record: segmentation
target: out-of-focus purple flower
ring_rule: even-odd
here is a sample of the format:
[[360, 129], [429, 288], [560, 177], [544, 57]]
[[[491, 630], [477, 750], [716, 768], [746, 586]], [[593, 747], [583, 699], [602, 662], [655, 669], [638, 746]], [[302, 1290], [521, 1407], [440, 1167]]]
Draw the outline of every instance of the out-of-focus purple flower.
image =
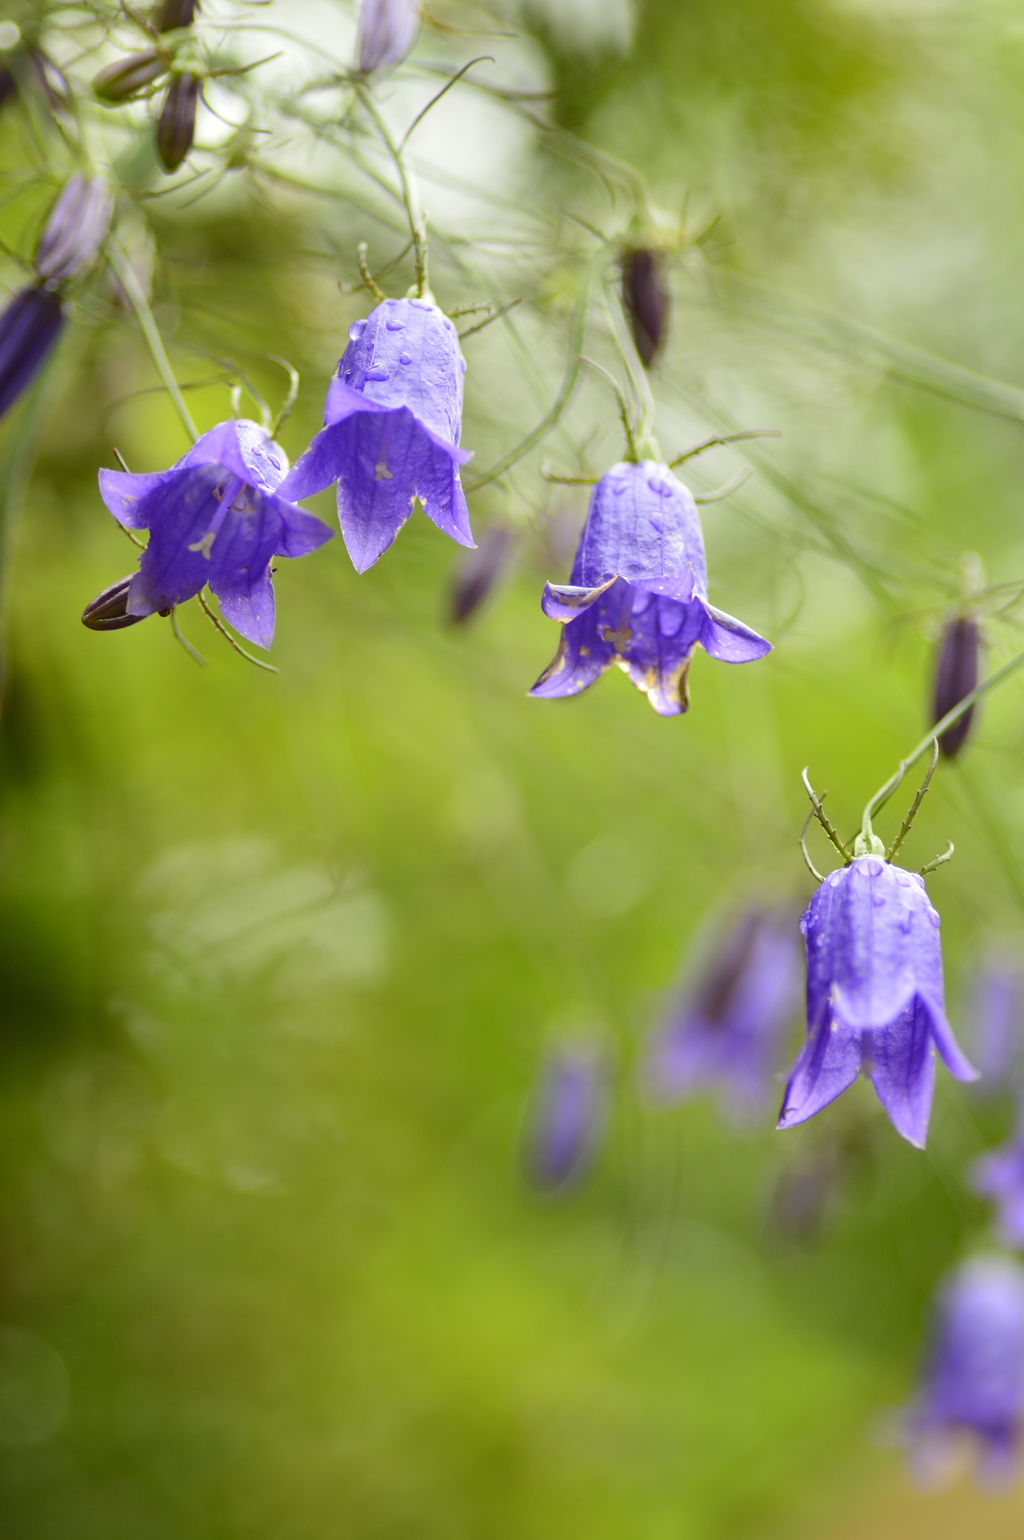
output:
[[8, 61], [0, 69], [0, 107], [20, 93], [34, 92], [43, 98], [50, 109], [61, 117], [68, 117], [71, 107], [71, 92], [69, 84], [58, 66], [38, 47], [30, 46], [7, 56]]
[[192, 25], [196, 13], [200, 8], [200, 0], [163, 0], [153, 17], [153, 25], [158, 34]]
[[202, 436], [190, 451], [169, 471], [138, 475], [104, 470], [99, 472], [100, 493], [113, 516], [128, 529], [150, 529], [150, 538], [128, 592], [126, 614], [140, 617], [171, 608], [196, 595], [207, 583], [218, 598], [225, 617], [244, 636], [261, 647], [269, 647], [273, 638], [275, 607], [270, 565], [273, 556], [300, 557], [316, 549], [333, 535], [327, 526], [280, 495], [279, 488], [288, 464], [282, 451], [256, 423], [243, 419], [222, 423]]
[[4, 414], [29, 384], [52, 350], [63, 326], [65, 317], [60, 297], [46, 288], [35, 286], [19, 292], [0, 315], [0, 417]]
[[[933, 695], [932, 723], [936, 724], [977, 687], [981, 639], [978, 623], [972, 616], [961, 616], [948, 621], [944, 627], [937, 661]], [[945, 757], [954, 758], [962, 747], [970, 730], [976, 707], [972, 706], [939, 739], [940, 748]]]
[[991, 1198], [996, 1205], [998, 1229], [1003, 1242], [1014, 1247], [1024, 1247], [1024, 1123], [1007, 1144], [974, 1162], [969, 1173], [968, 1185], [981, 1196]]
[[972, 1048], [981, 1076], [981, 1089], [990, 1094], [1003, 1090], [1019, 1076], [1024, 1016], [1024, 980], [1019, 969], [1006, 958], [993, 953], [979, 968], [973, 979], [969, 997], [969, 1016], [974, 1028]]
[[526, 1129], [523, 1154], [525, 1172], [532, 1185], [545, 1190], [563, 1188], [581, 1177], [594, 1157], [604, 1123], [606, 1108], [606, 1076], [602, 1055], [592, 1046], [564, 1047], [549, 1054], [543, 1068]]
[[663, 255], [655, 250], [642, 248], [627, 251], [622, 260], [622, 291], [624, 308], [629, 319], [636, 348], [645, 367], [650, 368], [665, 342], [670, 309], [670, 296], [663, 277]]
[[186, 159], [193, 145], [200, 86], [200, 78], [192, 73], [176, 74], [170, 83], [157, 125], [155, 140], [158, 156], [165, 170], [169, 173], [176, 171]]
[[363, 0], [359, 23], [358, 41], [359, 71], [366, 75], [384, 73], [400, 63], [412, 49], [419, 31], [420, 19], [420, 0]]
[[904, 1415], [904, 1431], [917, 1477], [930, 1484], [945, 1473], [958, 1440], [967, 1434], [976, 1445], [980, 1475], [990, 1481], [1003, 1481], [1015, 1473], [1024, 1401], [1024, 1268], [1008, 1258], [994, 1255], [974, 1257], [953, 1270], [940, 1290], [936, 1300], [930, 1344], [917, 1396]]
[[56, 200], [41, 237], [35, 260], [36, 272], [48, 287], [75, 277], [93, 261], [108, 232], [113, 209], [113, 200], [109, 186], [102, 178], [76, 173], [69, 180]]
[[694, 986], [687, 987], [655, 1034], [645, 1067], [647, 1081], [655, 1094], [676, 1100], [708, 1084], [720, 1083], [738, 1110], [758, 1105], [770, 1090], [783, 1032], [798, 998], [800, 963], [793, 919], [778, 912], [751, 906], [741, 915]]
[[393, 542], [418, 498], [435, 525], [465, 547], [474, 545], [458, 468], [472, 456], [458, 447], [461, 422], [464, 363], [453, 323], [428, 299], [386, 299], [366, 318], [351, 325], [348, 344], [328, 391], [324, 427], [297, 462], [280, 489], [283, 496], [298, 500], [336, 482], [339, 518], [347, 550], [358, 572], [366, 571]]
[[460, 560], [450, 591], [450, 617], [453, 623], [462, 624], [469, 620], [486, 600], [505, 574], [511, 560], [513, 545], [511, 531], [499, 525], [491, 525], [484, 531], [477, 548]]
[[541, 699], [576, 695], [594, 683], [613, 662], [618, 664], [661, 716], [683, 713], [688, 707], [687, 675], [692, 654], [698, 643], [714, 658], [735, 663], [757, 660], [771, 650], [770, 643], [708, 602], [705, 554], [699, 517], [692, 495], [665, 465], [649, 461], [615, 464], [596, 485], [568, 585], [546, 584], [542, 601], [543, 613], [564, 624], [558, 653], [529, 693]]
[[936, 1048], [955, 1077], [972, 1081], [978, 1075], [958, 1047], [945, 1014], [939, 917], [929, 900], [921, 877], [867, 854], [831, 874], [816, 891], [801, 922], [807, 950], [807, 1041], [794, 1066], [780, 1111], [779, 1128], [786, 1128], [810, 1118], [846, 1090], [862, 1071], [868, 1075], [898, 1133], [920, 1148], [925, 1144], [934, 1086]]

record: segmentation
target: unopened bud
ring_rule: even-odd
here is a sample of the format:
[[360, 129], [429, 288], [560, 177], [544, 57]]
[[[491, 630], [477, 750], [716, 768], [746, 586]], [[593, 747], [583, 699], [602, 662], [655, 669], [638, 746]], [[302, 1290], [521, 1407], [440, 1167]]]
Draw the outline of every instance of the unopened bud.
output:
[[61, 301], [57, 293], [37, 286], [22, 291], [11, 300], [0, 316], [0, 417], [4, 414], [29, 384], [46, 360], [57, 340], [65, 320]]
[[89, 178], [77, 172], [67, 183], [55, 203], [41, 238], [36, 257], [36, 269], [42, 281], [51, 284], [71, 278], [92, 262], [108, 231], [113, 208], [113, 200], [107, 183], [99, 178]]
[[604, 1061], [594, 1046], [587, 1045], [573, 1049], [563, 1048], [550, 1056], [543, 1070], [527, 1129], [523, 1153], [525, 1174], [532, 1185], [545, 1190], [564, 1188], [579, 1178], [590, 1164], [596, 1152], [605, 1119], [606, 1103], [606, 1078]]
[[158, 49], [149, 49], [115, 62], [101, 70], [93, 79], [92, 86], [94, 95], [102, 102], [117, 105], [132, 100], [167, 71], [167, 57]]
[[133, 575], [129, 574], [105, 588], [87, 605], [82, 615], [82, 622], [87, 628], [99, 631], [110, 631], [126, 628], [147, 617], [129, 614], [127, 608], [129, 589]]
[[162, 0], [153, 17], [153, 27], [159, 33], [192, 26], [196, 12], [200, 9], [200, 0]]
[[359, 70], [364, 74], [382, 74], [402, 61], [411, 50], [415, 42], [420, 24], [420, 0], [363, 0], [360, 14], [358, 40]]
[[651, 367], [666, 338], [670, 307], [670, 296], [663, 277], [663, 257], [658, 251], [643, 248], [626, 251], [622, 263], [622, 291], [624, 308], [630, 323], [637, 351], [645, 367]]
[[464, 624], [482, 605], [506, 571], [512, 554], [512, 535], [508, 529], [494, 525], [484, 530], [476, 549], [469, 552], [458, 564], [450, 590], [450, 618], [453, 624]]
[[[981, 638], [977, 621], [970, 616], [956, 618], [947, 622], [943, 630], [936, 669], [933, 700], [932, 723], [937, 723], [977, 687]], [[939, 739], [940, 749], [946, 757], [953, 758], [962, 747], [969, 733], [976, 707], [972, 706]]]
[[168, 174], [176, 171], [187, 157], [193, 145], [200, 80], [195, 74], [185, 73], [174, 76], [168, 89], [156, 130], [156, 148], [160, 160]]

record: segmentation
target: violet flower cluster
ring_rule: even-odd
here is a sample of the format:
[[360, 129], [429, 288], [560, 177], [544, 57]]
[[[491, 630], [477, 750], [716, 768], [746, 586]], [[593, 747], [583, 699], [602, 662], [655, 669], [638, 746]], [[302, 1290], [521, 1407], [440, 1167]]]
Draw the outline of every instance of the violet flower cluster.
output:
[[1003, 1482], [1016, 1472], [1024, 1406], [1024, 1269], [1014, 1260], [995, 1255], [974, 1257], [955, 1269], [941, 1288], [936, 1301], [931, 1341], [918, 1394], [904, 1416], [904, 1436], [910, 1446], [913, 1468], [921, 1481], [930, 1484], [948, 1473], [958, 1440], [968, 1437], [976, 1448], [980, 1475], [989, 1482]]
[[934, 1088], [936, 1048], [952, 1074], [964, 1081], [978, 1076], [957, 1045], [945, 1013], [939, 917], [928, 899], [922, 878], [873, 855], [863, 855], [833, 873], [818, 887], [800, 923], [807, 949], [807, 1041], [794, 1066], [780, 1111], [779, 1128], [788, 1128], [813, 1116], [847, 1089], [862, 1072], [868, 1076], [899, 1134], [921, 1148], [925, 1143]]

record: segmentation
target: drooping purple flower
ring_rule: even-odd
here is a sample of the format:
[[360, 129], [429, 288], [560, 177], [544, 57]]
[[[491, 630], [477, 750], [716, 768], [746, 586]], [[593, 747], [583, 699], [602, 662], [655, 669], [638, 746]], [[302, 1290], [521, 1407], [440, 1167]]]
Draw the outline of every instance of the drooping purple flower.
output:
[[108, 232], [113, 208], [113, 199], [108, 185], [104, 179], [76, 173], [69, 180], [56, 200], [45, 227], [36, 253], [35, 266], [40, 279], [50, 288], [75, 277], [93, 261]]
[[402, 61], [412, 49], [419, 31], [420, 19], [420, 0], [363, 0], [360, 16], [358, 38], [359, 71], [367, 75], [384, 73]]
[[99, 472], [100, 493], [113, 516], [128, 529], [150, 529], [150, 538], [128, 592], [126, 614], [142, 617], [181, 604], [208, 585], [218, 598], [225, 617], [244, 636], [261, 647], [269, 647], [273, 638], [275, 605], [270, 566], [273, 556], [300, 557], [318, 548], [334, 533], [321, 521], [292, 504], [279, 491], [288, 464], [283, 453], [258, 424], [242, 419], [222, 423], [205, 434], [174, 467], [161, 473], [137, 474], [104, 470]]
[[358, 572], [366, 571], [392, 543], [410, 515], [416, 498], [437, 527], [467, 548], [474, 545], [458, 468], [472, 456], [458, 446], [461, 422], [464, 363], [453, 323], [428, 299], [406, 298], [386, 300], [350, 328], [350, 339], [328, 391], [324, 427], [297, 462], [280, 489], [283, 496], [298, 500], [336, 482], [339, 518], [347, 550]]
[[581, 1177], [595, 1155], [605, 1117], [606, 1089], [605, 1068], [601, 1054], [592, 1046], [563, 1047], [549, 1054], [544, 1066], [527, 1125], [523, 1153], [525, 1173], [532, 1184], [544, 1190], [563, 1188]]
[[19, 292], [0, 315], [0, 417], [4, 414], [29, 384], [53, 349], [65, 321], [62, 302], [57, 294], [40, 286], [34, 286]]
[[727, 1092], [731, 1106], [740, 1111], [759, 1104], [771, 1087], [783, 1032], [794, 1007], [799, 987], [799, 959], [793, 920], [784, 914], [752, 905], [740, 916], [694, 984], [687, 985], [654, 1036], [645, 1068], [647, 1082], [656, 1095], [675, 1100], [716, 1082]]
[[967, 1435], [976, 1445], [980, 1475], [989, 1481], [1003, 1481], [1015, 1473], [1024, 1404], [1024, 1269], [1017, 1262], [998, 1255], [972, 1257], [949, 1274], [936, 1299], [931, 1338], [917, 1396], [904, 1415], [904, 1435], [910, 1446], [916, 1474], [929, 1484], [945, 1472], [958, 1440]]
[[650, 369], [665, 342], [670, 308], [670, 296], [663, 277], [663, 258], [660, 252], [646, 248], [627, 250], [622, 261], [622, 290], [623, 302], [638, 353], [645, 367]]
[[[959, 616], [947, 622], [943, 630], [935, 672], [931, 720], [934, 725], [977, 687], [981, 637], [977, 621], [972, 616]], [[948, 758], [954, 758], [963, 746], [970, 730], [976, 707], [972, 705], [939, 739], [940, 750]]]
[[699, 516], [691, 494], [662, 463], [645, 461], [615, 464], [596, 485], [568, 585], [546, 584], [542, 601], [543, 613], [564, 623], [558, 654], [529, 693], [543, 699], [575, 695], [592, 685], [613, 662], [619, 665], [660, 715], [671, 716], [686, 711], [688, 703], [687, 675], [692, 654], [698, 643], [713, 657], [732, 663], [752, 661], [771, 651], [771, 644], [708, 602], [705, 554]]
[[973, 1054], [981, 1075], [981, 1090], [990, 1094], [1003, 1090], [1020, 1075], [1021, 1064], [1022, 1032], [1024, 1025], [1024, 980], [1018, 967], [1003, 955], [993, 954], [987, 958], [974, 976], [969, 997], [969, 1018], [974, 1025]]
[[922, 878], [869, 854], [830, 874], [814, 894], [801, 923], [807, 950], [807, 1041], [794, 1066], [785, 1094], [778, 1126], [785, 1129], [810, 1118], [846, 1090], [862, 1071], [870, 1078], [894, 1126], [910, 1143], [924, 1147], [934, 1087], [936, 1047], [953, 1076], [966, 1081], [978, 1075], [958, 1047], [945, 1014], [939, 917], [928, 898]]
[[1009, 1246], [1024, 1247], [1024, 1122], [1021, 1122], [1013, 1138], [1007, 1144], [975, 1161], [969, 1171], [968, 1184], [979, 1195], [993, 1200], [997, 1210], [997, 1224], [1001, 1239]]

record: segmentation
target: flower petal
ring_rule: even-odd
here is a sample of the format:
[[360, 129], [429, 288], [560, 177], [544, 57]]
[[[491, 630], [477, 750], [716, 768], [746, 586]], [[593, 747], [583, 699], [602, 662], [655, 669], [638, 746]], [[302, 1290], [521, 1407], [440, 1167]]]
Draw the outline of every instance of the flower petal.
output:
[[569, 623], [591, 606], [612, 586], [616, 579], [613, 577], [599, 587], [591, 589], [569, 585], [556, 585], [546, 582], [541, 601], [542, 612], [549, 618], [565, 623]]
[[597, 607], [592, 607], [572, 622], [563, 626], [558, 649], [555, 657], [528, 693], [535, 698], [558, 698], [576, 695], [593, 684], [610, 665], [614, 657], [614, 645], [603, 638], [604, 623]]
[[707, 583], [702, 531], [696, 506], [687, 488], [662, 464], [650, 460], [637, 463], [618, 463], [597, 482], [571, 575], [571, 585], [596, 589], [617, 575], [638, 587], [687, 603], [695, 594], [706, 594]]
[[808, 1040], [796, 1061], [786, 1088], [777, 1126], [782, 1130], [807, 1120], [837, 1098], [857, 1079], [862, 1067], [861, 1033], [850, 1029], [836, 1018], [826, 1019]]
[[147, 500], [178, 473], [174, 470], [144, 474], [139, 474], [101, 469], [98, 477], [101, 496], [109, 511], [122, 526], [133, 529], [148, 528]]
[[931, 1012], [918, 996], [890, 1026], [864, 1034], [865, 1070], [897, 1131], [911, 1143], [920, 1148], [925, 1145], [935, 1082], [935, 1057], [931, 1029]]
[[273, 491], [278, 489], [288, 470], [287, 457], [260, 425], [248, 419], [233, 419], [222, 423], [205, 433], [177, 464], [175, 469], [216, 462], [242, 481], [262, 491]]
[[704, 601], [705, 619], [700, 638], [701, 645], [709, 655], [719, 660], [734, 663], [753, 661], [762, 657], [772, 650], [772, 644], [731, 616]]
[[228, 482], [222, 467], [210, 464], [163, 473], [158, 484], [141, 499], [137, 508], [138, 526], [151, 528], [151, 538], [140, 560], [140, 569], [131, 583], [127, 608], [129, 614], [146, 615], [179, 604], [198, 593], [210, 577], [211, 559], [202, 552], [203, 538], [220, 512], [221, 499], [214, 492], [223, 487], [222, 496], [233, 496], [238, 482]]

